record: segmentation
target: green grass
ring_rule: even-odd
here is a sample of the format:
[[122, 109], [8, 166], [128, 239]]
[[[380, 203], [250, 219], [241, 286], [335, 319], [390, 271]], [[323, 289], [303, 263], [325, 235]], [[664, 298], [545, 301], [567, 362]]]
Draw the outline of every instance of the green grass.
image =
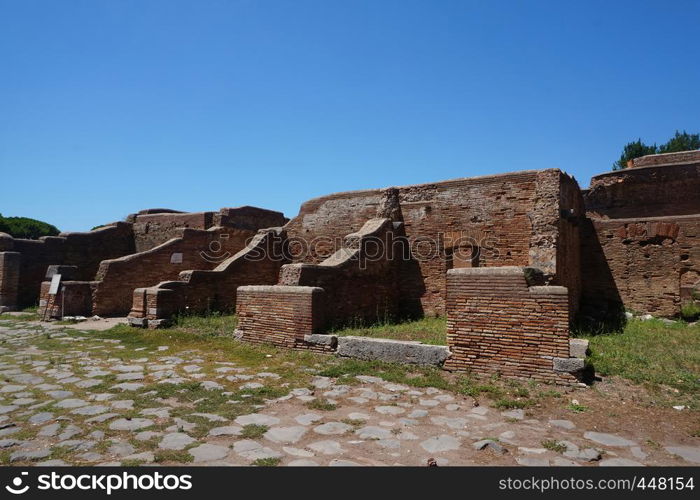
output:
[[250, 424], [243, 427], [240, 437], [246, 439], [256, 439], [261, 437], [269, 430], [268, 426], [254, 424]]
[[194, 458], [193, 458], [191, 454], [184, 450], [160, 450], [154, 453], [154, 462], [157, 463], [171, 462], [180, 463], [187, 463], [192, 462]]
[[700, 305], [694, 302], [689, 302], [682, 305], [681, 310], [681, 317], [686, 320], [690, 321], [694, 321], [700, 317]]
[[345, 328], [333, 331], [333, 334], [339, 336], [357, 336], [377, 338], [384, 338], [396, 340], [419, 341], [426, 344], [437, 345], [446, 345], [446, 319], [442, 317], [427, 317], [417, 320], [395, 323], [385, 322], [368, 326], [362, 326], [351, 328]]
[[587, 406], [576, 403], [570, 403], [566, 408], [571, 411], [575, 413], [582, 413], [588, 410]]
[[315, 399], [305, 404], [306, 408], [313, 409], [323, 411], [334, 411], [337, 407], [335, 404], [331, 403], [324, 399]]
[[219, 336], [220, 335], [233, 335], [237, 325], [238, 319], [236, 315], [228, 315], [215, 312], [211, 312], [203, 316], [187, 315], [179, 315], [174, 318], [172, 328], [180, 331], [193, 332], [203, 335]]
[[516, 399], [502, 398], [495, 401], [496, 408], [503, 409], [523, 409], [532, 406], [533, 402], [528, 399]]
[[700, 325], [690, 326], [682, 322], [667, 324], [658, 320], [630, 320], [622, 332], [599, 335], [585, 336], [590, 342], [591, 355], [589, 361], [595, 368], [596, 372], [605, 375], [618, 375], [634, 382], [651, 386], [667, 386], [677, 390], [682, 394], [697, 397], [700, 393]]
[[281, 458], [272, 457], [270, 458], [264, 458], [256, 459], [251, 465], [255, 466], [272, 467], [279, 465]]
[[545, 440], [540, 443], [546, 449], [559, 453], [565, 452], [567, 448], [564, 444], [552, 439], [550, 440]]

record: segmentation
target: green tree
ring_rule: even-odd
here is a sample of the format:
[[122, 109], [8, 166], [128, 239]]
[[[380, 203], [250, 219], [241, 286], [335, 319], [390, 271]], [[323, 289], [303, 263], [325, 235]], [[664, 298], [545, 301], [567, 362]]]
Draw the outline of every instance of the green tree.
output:
[[631, 142], [624, 146], [620, 159], [613, 163], [613, 170], [620, 170], [628, 167], [627, 162], [639, 157], [651, 154], [656, 154], [658, 149], [655, 143], [651, 146], [644, 144], [639, 138], [637, 141]]
[[59, 234], [59, 230], [54, 226], [45, 222], [25, 217], [4, 217], [0, 213], [0, 232], [5, 232], [16, 238], [37, 239], [42, 236], [54, 236]]
[[681, 133], [677, 130], [673, 138], [672, 138], [666, 143], [660, 146], [658, 150], [659, 153], [668, 153], [700, 149], [700, 134], [688, 134], [685, 130]]

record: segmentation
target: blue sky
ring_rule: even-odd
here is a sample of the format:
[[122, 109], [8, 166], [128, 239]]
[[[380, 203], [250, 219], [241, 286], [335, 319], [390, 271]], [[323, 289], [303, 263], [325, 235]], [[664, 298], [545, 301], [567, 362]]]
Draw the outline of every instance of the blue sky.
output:
[[293, 217], [304, 200], [331, 192], [416, 183], [526, 169], [558, 167], [574, 175], [584, 188], [592, 175], [608, 170], [626, 142], [640, 137], [647, 142], [664, 142], [677, 128], [700, 133], [699, 1], [567, 1], [255, 0], [83, 0], [0, 0], [0, 214], [36, 217], [66, 230], [85, 230], [143, 208], [164, 207], [196, 211], [249, 204], [280, 210]]

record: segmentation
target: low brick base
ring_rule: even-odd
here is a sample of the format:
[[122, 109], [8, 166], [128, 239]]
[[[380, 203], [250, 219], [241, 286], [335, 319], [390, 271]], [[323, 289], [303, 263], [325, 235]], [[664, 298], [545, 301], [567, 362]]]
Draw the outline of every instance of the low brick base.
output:
[[255, 343], [266, 343], [288, 348], [303, 347], [306, 342], [305, 338], [318, 332], [323, 323], [323, 289], [316, 287], [290, 286], [276, 286], [243, 286], [238, 288], [236, 308], [239, 320], [236, 334], [242, 340]]
[[565, 371], [583, 369], [583, 361], [577, 358], [570, 358], [568, 294], [566, 288], [555, 286], [529, 286], [526, 277], [526, 269], [515, 267], [494, 267], [490, 268], [466, 268], [449, 270], [447, 277], [447, 343], [453, 355], [445, 362], [445, 369], [469, 371], [481, 374], [498, 374], [506, 377], [534, 379], [539, 381], [572, 384], [578, 381], [575, 376]]
[[54, 318], [60, 318], [64, 316], [88, 316], [91, 314], [92, 302], [92, 293], [95, 282], [75, 281], [70, 281], [62, 282], [58, 293], [54, 296], [49, 295], [49, 291], [51, 282], [45, 280], [41, 285], [39, 315], [43, 318], [47, 319]]
[[17, 252], [0, 252], [0, 306], [8, 310], [14, 310], [18, 304], [18, 297], [20, 274], [21, 254]]

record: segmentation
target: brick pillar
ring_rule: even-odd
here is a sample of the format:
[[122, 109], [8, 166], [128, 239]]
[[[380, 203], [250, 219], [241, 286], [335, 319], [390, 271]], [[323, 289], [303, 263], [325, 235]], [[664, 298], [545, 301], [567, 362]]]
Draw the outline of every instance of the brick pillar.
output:
[[0, 252], [0, 307], [9, 310], [13, 310], [17, 308], [17, 303], [19, 283], [21, 255], [19, 252]]

